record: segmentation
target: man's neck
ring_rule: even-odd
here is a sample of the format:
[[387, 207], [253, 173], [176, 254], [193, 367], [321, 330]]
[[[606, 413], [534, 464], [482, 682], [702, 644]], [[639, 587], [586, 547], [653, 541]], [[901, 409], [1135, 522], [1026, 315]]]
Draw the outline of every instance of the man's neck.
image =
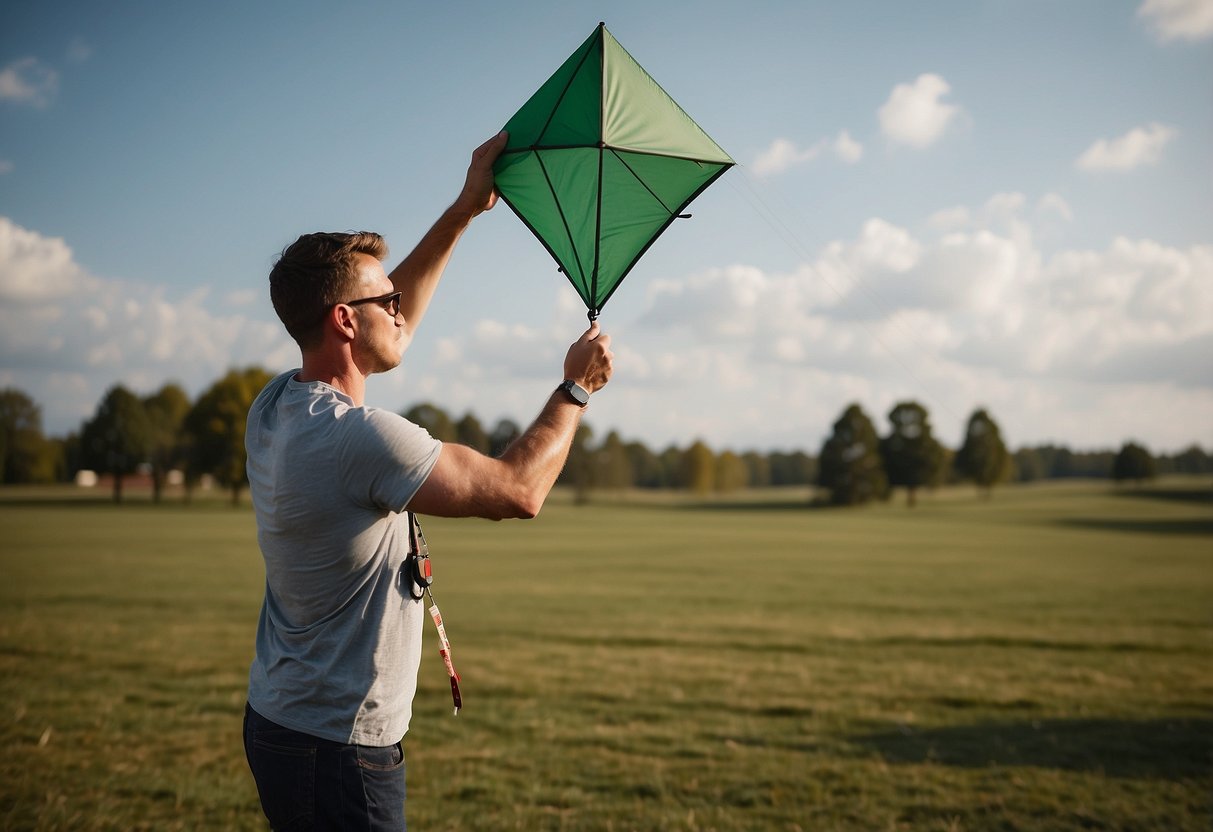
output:
[[302, 369], [294, 376], [300, 382], [319, 381], [329, 385], [350, 397], [355, 406], [362, 407], [365, 396], [365, 378], [352, 362], [335, 362], [315, 353], [303, 353]]

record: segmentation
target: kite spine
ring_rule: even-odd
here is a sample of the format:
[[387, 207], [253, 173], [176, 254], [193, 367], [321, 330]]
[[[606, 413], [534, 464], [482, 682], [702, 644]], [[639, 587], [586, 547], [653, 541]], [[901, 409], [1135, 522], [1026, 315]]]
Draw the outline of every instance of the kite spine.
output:
[[594, 263], [591, 279], [591, 294], [592, 302], [589, 306], [588, 317], [591, 323], [597, 319], [601, 305], [597, 301], [601, 243], [602, 203], [602, 188], [605, 147], [605, 115], [607, 91], [606, 74], [606, 52], [603, 34], [605, 30], [605, 23], [600, 21], [598, 29], [598, 39], [600, 70], [598, 172], [596, 203]]

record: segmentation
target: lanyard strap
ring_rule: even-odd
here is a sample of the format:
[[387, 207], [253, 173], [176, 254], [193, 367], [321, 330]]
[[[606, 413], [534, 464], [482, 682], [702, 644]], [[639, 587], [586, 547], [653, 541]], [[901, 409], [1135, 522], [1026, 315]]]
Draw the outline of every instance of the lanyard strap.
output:
[[451, 647], [446, 634], [441, 614], [431, 591], [427, 585], [425, 592], [430, 601], [429, 613], [436, 626], [440, 643], [439, 650], [449, 677], [454, 707], [454, 715], [457, 715], [462, 705], [461, 693], [459, 685], [460, 677], [453, 665], [451, 654]]
[[408, 511], [409, 529], [409, 557], [412, 564], [410, 586], [410, 592], [416, 601], [427, 595], [430, 603], [429, 612], [438, 632], [440, 654], [449, 677], [454, 707], [454, 714], [457, 715], [462, 705], [461, 693], [459, 685], [460, 677], [454, 668], [451, 656], [451, 646], [445, 630], [441, 614], [430, 588], [433, 581], [432, 568], [430, 562], [428, 545], [414, 513]]

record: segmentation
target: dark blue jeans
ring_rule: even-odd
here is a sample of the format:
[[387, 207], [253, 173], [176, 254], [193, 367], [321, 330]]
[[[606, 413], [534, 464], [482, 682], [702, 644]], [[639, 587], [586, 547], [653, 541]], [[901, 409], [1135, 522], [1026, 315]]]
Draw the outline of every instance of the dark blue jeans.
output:
[[349, 745], [322, 739], [280, 726], [246, 706], [244, 725], [244, 742], [246, 755], [258, 789], [262, 807], [274, 832], [317, 832], [324, 830], [379, 832], [400, 832], [405, 829], [405, 762], [401, 743], [385, 747]]

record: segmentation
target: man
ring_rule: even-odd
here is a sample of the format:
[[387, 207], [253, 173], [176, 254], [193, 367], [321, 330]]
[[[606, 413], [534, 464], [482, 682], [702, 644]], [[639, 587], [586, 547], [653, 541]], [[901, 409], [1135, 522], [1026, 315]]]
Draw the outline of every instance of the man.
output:
[[472, 218], [496, 204], [491, 165], [506, 143], [504, 132], [475, 150], [460, 196], [389, 276], [380, 263], [387, 249], [378, 234], [309, 234], [287, 247], [269, 275], [274, 308], [301, 350], [302, 366], [271, 380], [250, 409], [246, 434], [248, 473], [266, 571], [266, 587], [251, 671], [244, 732], [245, 749], [265, 813], [274, 829], [404, 830], [404, 760], [401, 742], [410, 720], [425, 617], [410, 570], [410, 513], [499, 519], [536, 516], [564, 464], [588, 396], [604, 386], [613, 372], [609, 338], [595, 324], [570, 347], [564, 362], [564, 381], [550, 396], [537, 419], [497, 460], [464, 446], [440, 443], [398, 415], [363, 405], [367, 376], [396, 368], [427, 308], [455, 245]]

